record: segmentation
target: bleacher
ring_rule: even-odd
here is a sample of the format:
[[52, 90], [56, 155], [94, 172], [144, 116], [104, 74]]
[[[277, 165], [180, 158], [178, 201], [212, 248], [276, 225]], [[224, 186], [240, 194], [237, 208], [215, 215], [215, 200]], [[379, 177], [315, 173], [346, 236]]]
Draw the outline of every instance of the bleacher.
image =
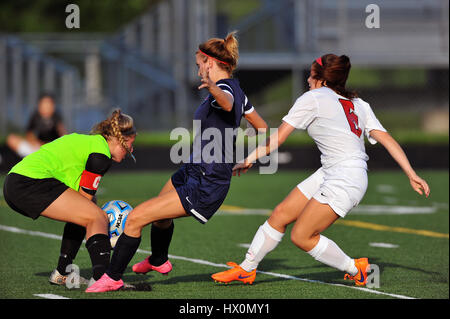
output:
[[[124, 111], [134, 114], [140, 126], [150, 130], [157, 130], [190, 125], [188, 120], [201, 94], [195, 89], [198, 78], [193, 56], [198, 44], [212, 36], [224, 37], [227, 31], [239, 30], [240, 51], [239, 74], [243, 78], [252, 76], [252, 72], [264, 73], [266, 83], [276, 78], [280, 71], [293, 74], [293, 97], [303, 90], [303, 73], [317, 56], [329, 52], [350, 54], [354, 66], [373, 67], [416, 67], [448, 70], [448, 0], [380, 0], [376, 2], [380, 9], [380, 28], [366, 28], [365, 20], [369, 14], [366, 9], [372, 0], [261, 0], [258, 9], [232, 25], [226, 23], [227, 19], [219, 19], [221, 2], [210, 0], [169, 0], [161, 2], [113, 34], [91, 34], [79, 32], [73, 34], [22, 34], [18, 36], [0, 35], [0, 80], [0, 96], [1, 130], [4, 135], [8, 123], [18, 126], [24, 125], [27, 112], [35, 105], [38, 92], [44, 89], [57, 90], [57, 103], [63, 108], [68, 127], [72, 130], [85, 130], [91, 125], [90, 121], [99, 119], [113, 107], [121, 107]], [[249, 88], [253, 93], [258, 87]]]

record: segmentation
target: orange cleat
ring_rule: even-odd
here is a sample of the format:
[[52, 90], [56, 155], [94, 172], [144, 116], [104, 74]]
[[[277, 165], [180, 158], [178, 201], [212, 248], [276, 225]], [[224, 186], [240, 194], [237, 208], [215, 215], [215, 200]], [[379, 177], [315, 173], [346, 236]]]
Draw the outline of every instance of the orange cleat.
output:
[[243, 269], [237, 264], [233, 262], [228, 262], [227, 265], [233, 267], [233, 268], [222, 272], [216, 273], [211, 276], [216, 282], [224, 283], [228, 283], [232, 281], [240, 281], [246, 283], [252, 284], [254, 282], [256, 275], [256, 268], [250, 272], [248, 272]]
[[356, 285], [359, 286], [365, 286], [367, 282], [367, 272], [369, 269], [370, 265], [368, 262], [368, 258], [361, 258], [359, 259], [355, 259], [355, 265], [358, 270], [358, 273], [354, 276], [349, 275], [351, 274], [345, 274], [344, 279], [345, 280], [349, 279], [350, 280], [354, 280]]

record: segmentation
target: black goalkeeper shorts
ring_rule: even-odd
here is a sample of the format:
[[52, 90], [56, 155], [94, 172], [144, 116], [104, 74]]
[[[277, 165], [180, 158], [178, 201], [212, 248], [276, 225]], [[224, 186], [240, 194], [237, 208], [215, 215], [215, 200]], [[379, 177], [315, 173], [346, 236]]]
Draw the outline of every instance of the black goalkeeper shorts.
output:
[[37, 219], [43, 211], [65, 191], [69, 187], [55, 178], [36, 179], [13, 173], [9, 173], [4, 181], [3, 192], [5, 200], [10, 207], [17, 212], [33, 219]]

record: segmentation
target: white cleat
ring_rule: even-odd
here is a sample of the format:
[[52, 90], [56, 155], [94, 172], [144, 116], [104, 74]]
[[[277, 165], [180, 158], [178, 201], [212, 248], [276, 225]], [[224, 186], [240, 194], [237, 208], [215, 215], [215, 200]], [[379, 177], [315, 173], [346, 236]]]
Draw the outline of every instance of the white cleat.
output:
[[[70, 275], [64, 275], [60, 274], [58, 270], [56, 268], [51, 274], [49, 278], [49, 282], [52, 284], [57, 285], [66, 285], [67, 280], [69, 276]], [[79, 284], [82, 285], [88, 285], [89, 283], [89, 281], [83, 277], [81, 276], [79, 276]]]
[[49, 278], [49, 282], [52, 284], [57, 285], [65, 285], [67, 278], [67, 276], [61, 275], [57, 269], [54, 269]]

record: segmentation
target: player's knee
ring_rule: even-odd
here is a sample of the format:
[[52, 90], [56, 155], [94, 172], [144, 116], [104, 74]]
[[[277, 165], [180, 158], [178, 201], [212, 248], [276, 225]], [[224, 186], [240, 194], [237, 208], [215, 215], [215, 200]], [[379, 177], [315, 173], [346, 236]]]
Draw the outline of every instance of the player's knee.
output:
[[90, 217], [90, 223], [94, 223], [98, 225], [105, 225], [105, 226], [109, 224], [109, 222], [108, 218], [106, 214], [103, 210], [99, 209], [95, 211], [96, 212], [89, 215]]
[[81, 226], [85, 227], [87, 229], [95, 229], [96, 232], [100, 230], [104, 230], [106, 233], [109, 225], [109, 221], [106, 215], [99, 207], [98, 210], [93, 210], [86, 214], [81, 218], [78, 220], [78, 224]]
[[127, 234], [133, 233], [137, 231], [140, 232], [143, 227], [145, 226], [142, 222], [139, 212], [135, 209], [129, 213], [125, 226], [125, 231], [126, 229]]
[[291, 241], [298, 247], [304, 251], [310, 251], [316, 245], [316, 241], [320, 233], [316, 231], [311, 231], [311, 230], [300, 227], [294, 227], [292, 231], [291, 232]]
[[295, 229], [295, 227], [291, 232], [291, 240], [295, 246], [296, 245], [299, 248], [305, 251], [307, 251], [308, 244], [309, 240], [309, 236], [307, 235], [305, 231], [300, 228]]
[[269, 222], [275, 229], [281, 228], [285, 229], [285, 228], [289, 223], [283, 204], [280, 204], [276, 206], [271, 215], [269, 218]]

